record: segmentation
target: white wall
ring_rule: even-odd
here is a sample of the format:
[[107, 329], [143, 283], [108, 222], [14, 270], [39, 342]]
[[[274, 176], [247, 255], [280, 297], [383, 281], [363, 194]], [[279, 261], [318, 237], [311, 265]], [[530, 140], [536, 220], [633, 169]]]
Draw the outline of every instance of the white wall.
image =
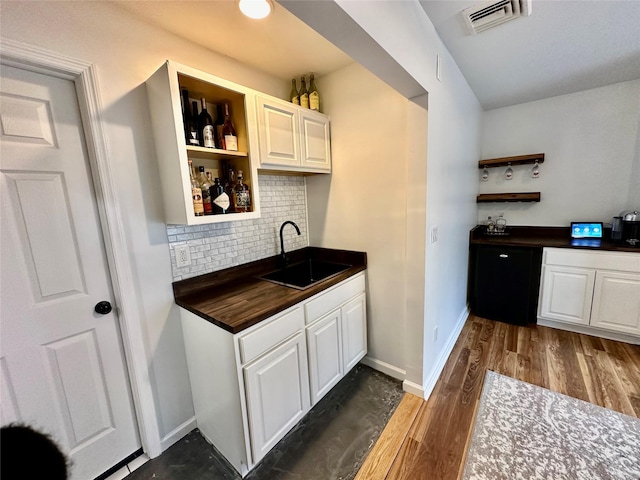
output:
[[310, 176], [307, 180], [310, 244], [324, 247], [365, 251], [368, 257], [368, 356], [394, 366], [401, 370], [398, 375], [404, 378], [404, 336], [405, 296], [407, 179], [406, 128], [408, 100], [359, 65], [354, 64], [317, 80], [318, 87], [323, 96], [323, 111], [331, 116], [332, 158], [332, 176]]
[[504, 177], [504, 168], [490, 169], [489, 181], [480, 182], [480, 193], [541, 191], [541, 203], [480, 204], [478, 220], [486, 220], [487, 216], [503, 212], [510, 225], [535, 225], [568, 226], [572, 220], [590, 220], [608, 222], [623, 209], [640, 208], [640, 79], [585, 91], [489, 111], [483, 115], [482, 158], [492, 158], [541, 152], [545, 153], [545, 162], [540, 165], [540, 178], [531, 178], [531, 165], [514, 167], [514, 179], [507, 181]]
[[128, 315], [137, 315], [146, 332], [148, 362], [158, 417], [158, 423], [165, 448], [180, 435], [180, 427], [194, 416], [177, 308], [174, 304], [171, 286], [172, 277], [166, 229], [163, 218], [155, 154], [144, 82], [165, 60], [171, 59], [273, 95], [285, 97], [289, 87], [286, 83], [183, 40], [164, 31], [136, 21], [113, 5], [105, 2], [15, 2], [3, 0], [0, 4], [0, 24], [2, 37], [17, 40], [96, 64], [101, 98], [104, 108], [105, 132], [110, 161], [115, 177], [137, 291], [141, 306], [139, 311]]
[[[425, 272], [425, 298], [423, 355], [422, 362], [424, 366], [421, 379], [409, 379], [428, 388], [434, 383], [449, 346], [466, 314], [466, 283], [468, 263], [468, 231], [476, 224], [477, 162], [480, 157], [480, 137], [481, 107], [464, 78], [438, 36], [432, 24], [417, 2], [378, 1], [374, 2], [354, 2], [339, 0], [338, 4], [366, 31], [408, 72], [427, 90], [429, 95], [427, 181], [427, 235], [432, 226], [438, 226], [438, 243], [427, 245]], [[441, 81], [436, 79], [436, 55], [441, 59]], [[408, 318], [407, 335], [412, 335], [412, 323], [423, 320]], [[434, 342], [434, 331], [437, 327], [439, 337]]]

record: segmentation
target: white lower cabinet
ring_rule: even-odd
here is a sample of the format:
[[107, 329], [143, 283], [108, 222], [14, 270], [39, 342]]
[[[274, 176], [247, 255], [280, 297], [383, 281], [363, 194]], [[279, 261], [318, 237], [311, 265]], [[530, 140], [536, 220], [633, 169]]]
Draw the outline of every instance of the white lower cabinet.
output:
[[591, 315], [591, 326], [609, 329], [632, 334], [640, 335], [640, 273], [602, 272], [598, 271], [596, 277], [592, 310]]
[[[538, 320], [541, 325], [560, 326], [572, 324], [585, 327], [580, 332], [606, 336], [606, 332], [640, 337], [640, 254], [623, 252], [592, 252], [581, 250], [544, 248]], [[616, 339], [629, 340], [629, 337], [615, 337]], [[557, 325], [548, 322], [560, 322]]]
[[300, 332], [257, 360], [243, 368], [245, 383], [250, 436], [254, 463], [258, 461], [310, 410], [307, 360], [304, 335]]
[[318, 400], [324, 396], [366, 353], [366, 311], [364, 271], [238, 334], [233, 334], [184, 309], [180, 309], [185, 346], [197, 425], [204, 437], [217, 448], [243, 477], [290, 431]]

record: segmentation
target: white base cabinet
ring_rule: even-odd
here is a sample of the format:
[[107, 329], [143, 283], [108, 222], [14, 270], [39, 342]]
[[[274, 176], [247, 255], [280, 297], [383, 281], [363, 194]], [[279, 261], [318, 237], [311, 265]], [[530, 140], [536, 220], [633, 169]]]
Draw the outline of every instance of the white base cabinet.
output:
[[[544, 248], [538, 320], [538, 324], [555, 326], [570, 325], [582, 326], [578, 331], [597, 335], [607, 332], [640, 337], [640, 255], [632, 252], [594, 252], [579, 250], [552, 248]], [[615, 337], [628, 342], [628, 337]], [[559, 321], [558, 325], [547, 323]]]
[[229, 461], [243, 477], [290, 431], [318, 400], [322, 398], [366, 353], [366, 300], [364, 271], [246, 330], [235, 335], [181, 308], [181, 319], [197, 424], [201, 432]]

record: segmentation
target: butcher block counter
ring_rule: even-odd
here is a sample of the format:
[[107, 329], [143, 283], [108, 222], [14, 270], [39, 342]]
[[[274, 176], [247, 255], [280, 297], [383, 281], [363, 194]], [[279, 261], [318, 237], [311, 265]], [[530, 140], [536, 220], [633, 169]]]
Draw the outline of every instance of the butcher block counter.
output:
[[500, 246], [531, 247], [547, 247], [564, 248], [585, 249], [593, 251], [620, 251], [640, 253], [640, 247], [633, 247], [627, 244], [610, 240], [610, 229], [604, 228], [604, 237], [601, 241], [599, 246], [580, 246], [572, 244], [570, 236], [570, 227], [553, 227], [519, 226], [507, 227], [507, 235], [486, 235], [484, 225], [479, 225], [470, 230], [470, 244], [484, 244]]
[[177, 305], [231, 333], [238, 333], [366, 269], [367, 263], [366, 253], [360, 252], [312, 247], [307, 247], [286, 253], [290, 264], [310, 259], [349, 265], [347, 269], [339, 273], [302, 290], [270, 282], [258, 277], [281, 268], [279, 255], [173, 283], [174, 297]]

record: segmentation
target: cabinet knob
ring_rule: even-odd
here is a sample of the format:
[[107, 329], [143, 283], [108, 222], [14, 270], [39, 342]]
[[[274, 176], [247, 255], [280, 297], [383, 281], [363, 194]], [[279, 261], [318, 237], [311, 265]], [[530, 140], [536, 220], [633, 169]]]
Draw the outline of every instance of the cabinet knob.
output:
[[108, 301], [100, 301], [95, 305], [94, 310], [96, 313], [104, 315], [110, 313], [112, 310], [112, 306], [110, 302]]
[[505, 253], [501, 254], [498, 256], [501, 258], [509, 258], [509, 255], [507, 254], [503, 254]]

